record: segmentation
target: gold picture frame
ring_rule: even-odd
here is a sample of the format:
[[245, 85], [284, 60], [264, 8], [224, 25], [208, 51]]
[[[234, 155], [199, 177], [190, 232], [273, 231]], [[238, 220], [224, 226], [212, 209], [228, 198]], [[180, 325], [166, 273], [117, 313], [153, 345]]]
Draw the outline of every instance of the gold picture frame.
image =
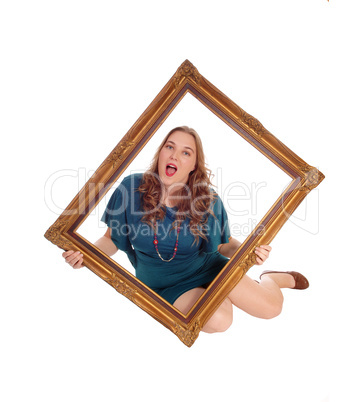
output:
[[[200, 331], [205, 323], [229, 293], [256, 261], [255, 248], [261, 244], [269, 244], [307, 194], [324, 179], [324, 175], [315, 168], [306, 163], [263, 127], [261, 123], [243, 110], [201, 75], [192, 63], [186, 60], [148, 107], [100, 166], [52, 226], [44, 233], [47, 239], [62, 249], [80, 251], [84, 256], [84, 265], [126, 297], [169, 329], [186, 345], [190, 347], [198, 337]], [[187, 93], [191, 94], [243, 138], [292, 178], [292, 180], [220, 273], [209, 286], [187, 314], [183, 314], [158, 295], [133, 275], [83, 237], [76, 231], [157, 130]]]

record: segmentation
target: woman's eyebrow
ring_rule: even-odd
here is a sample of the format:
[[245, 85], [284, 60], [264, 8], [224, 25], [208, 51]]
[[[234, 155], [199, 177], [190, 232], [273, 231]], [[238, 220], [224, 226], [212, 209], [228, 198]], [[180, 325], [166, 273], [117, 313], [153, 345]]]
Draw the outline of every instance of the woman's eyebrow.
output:
[[191, 150], [192, 152], [196, 152], [190, 147], [185, 146], [184, 148], [187, 149]]

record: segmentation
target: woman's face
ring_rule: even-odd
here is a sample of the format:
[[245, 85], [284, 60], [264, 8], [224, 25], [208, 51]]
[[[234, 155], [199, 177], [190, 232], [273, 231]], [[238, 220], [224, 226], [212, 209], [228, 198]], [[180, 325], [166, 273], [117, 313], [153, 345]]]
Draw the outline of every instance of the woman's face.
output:
[[158, 160], [158, 171], [161, 180], [167, 188], [174, 185], [176, 188], [176, 184], [186, 184], [188, 181], [189, 175], [191, 171], [195, 170], [196, 164], [196, 143], [194, 137], [190, 134], [180, 131], [176, 131], [170, 135], [160, 152]]

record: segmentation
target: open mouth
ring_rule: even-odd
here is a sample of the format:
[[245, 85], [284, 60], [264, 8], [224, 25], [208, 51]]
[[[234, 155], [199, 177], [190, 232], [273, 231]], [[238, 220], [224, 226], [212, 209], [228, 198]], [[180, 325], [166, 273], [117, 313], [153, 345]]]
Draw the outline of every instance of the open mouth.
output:
[[176, 166], [172, 164], [168, 164], [166, 167], [166, 174], [168, 177], [172, 177], [176, 172], [177, 171], [177, 167]]

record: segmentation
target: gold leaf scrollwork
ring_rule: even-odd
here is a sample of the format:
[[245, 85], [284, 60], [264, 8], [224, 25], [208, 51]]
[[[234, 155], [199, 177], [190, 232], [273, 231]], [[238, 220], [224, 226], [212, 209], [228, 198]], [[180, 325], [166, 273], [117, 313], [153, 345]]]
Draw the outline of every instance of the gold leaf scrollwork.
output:
[[193, 344], [197, 338], [201, 329], [199, 320], [196, 320], [195, 322], [190, 328], [186, 329], [182, 328], [179, 324], [175, 323], [175, 328], [174, 332], [185, 345], [189, 347], [193, 345]]
[[124, 139], [118, 144], [111, 154], [105, 161], [101, 166], [108, 165], [106, 164], [112, 163], [112, 167], [115, 168], [116, 164], [123, 159], [125, 155], [127, 150], [132, 146], [134, 145], [134, 142], [130, 140]]
[[256, 263], [256, 254], [253, 252], [252, 252], [247, 255], [247, 256], [242, 262], [237, 265], [238, 268], [242, 270], [244, 276], [250, 268]]
[[109, 284], [118, 292], [133, 302], [135, 302], [134, 298], [137, 291], [133, 289], [123, 281], [118, 278], [115, 273], [112, 273], [110, 277], [109, 276], [107, 277], [103, 276], [103, 279]]
[[317, 169], [307, 164], [300, 167], [300, 170], [305, 173], [305, 177], [306, 179], [304, 183], [300, 188], [301, 191], [310, 191], [316, 187], [317, 187], [319, 183], [323, 180], [325, 176]]
[[247, 125], [257, 136], [262, 137], [267, 134], [271, 133], [261, 124], [259, 120], [250, 115], [240, 108], [241, 115], [238, 120]]
[[62, 219], [58, 219], [47, 231], [44, 236], [48, 240], [59, 247], [63, 249], [70, 249], [72, 245], [67, 239], [62, 236], [62, 234], [64, 231], [67, 225], [67, 221], [63, 218]]
[[175, 80], [175, 86], [179, 85], [183, 77], [189, 78], [193, 79], [196, 83], [199, 83], [200, 79], [200, 75], [198, 71], [193, 65], [192, 63], [187, 60], [179, 67], [179, 68], [176, 73], [174, 78]]

